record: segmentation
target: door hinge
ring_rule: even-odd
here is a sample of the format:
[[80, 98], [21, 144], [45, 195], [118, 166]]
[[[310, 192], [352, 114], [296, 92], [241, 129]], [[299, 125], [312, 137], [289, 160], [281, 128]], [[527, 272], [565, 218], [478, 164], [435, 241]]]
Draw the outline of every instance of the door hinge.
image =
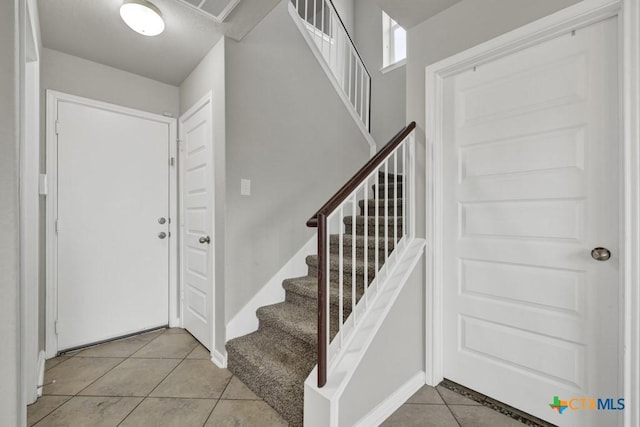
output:
[[170, 157], [170, 158], [169, 162], [170, 166], [174, 166], [175, 164], [175, 157]]
[[60, 123], [57, 119], [55, 122], [55, 131], [56, 135], [59, 135], [60, 131]]
[[56, 320], [54, 324], [54, 329], [56, 334], [59, 335], [60, 331], [60, 322]]
[[45, 174], [40, 174], [39, 177], [39, 195], [46, 196], [48, 193], [48, 184], [47, 175]]
[[58, 224], [59, 223], [58, 219], [56, 219], [54, 225], [54, 229], [56, 234], [58, 234], [59, 227]]

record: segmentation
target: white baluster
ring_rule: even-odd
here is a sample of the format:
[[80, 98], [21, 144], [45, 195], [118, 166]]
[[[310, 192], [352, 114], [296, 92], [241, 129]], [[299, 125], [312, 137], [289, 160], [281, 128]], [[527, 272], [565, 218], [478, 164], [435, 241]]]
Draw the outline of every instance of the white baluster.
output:
[[398, 222], [397, 207], [398, 197], [397, 199], [398, 193], [398, 178], [397, 165], [398, 167], [397, 158], [397, 149], [393, 153], [394, 163], [394, 175], [395, 173], [394, 182], [394, 251], [398, 241]]
[[[344, 322], [343, 292], [343, 260], [344, 262], [343, 246], [344, 234], [342, 220], [344, 217], [344, 210], [342, 206], [341, 206], [339, 211], [338, 220], [341, 221], [339, 225], [339, 238], [338, 261], [339, 266], [338, 270], [338, 282], [339, 290], [338, 288], [339, 306], [339, 314], [338, 329], [341, 329]], [[340, 334], [340, 345], [342, 348], [343, 340], [343, 334]]]
[[367, 307], [368, 305], [368, 285], [369, 281], [368, 272], [368, 208], [368, 191], [369, 177], [367, 177], [364, 182], [363, 209], [364, 220], [363, 241], [363, 261], [364, 269], [363, 296], [365, 299]]
[[353, 217], [352, 226], [352, 258], [351, 256], [352, 264], [352, 314], [354, 321], [354, 327], [357, 322], [356, 311], [356, 300], [357, 290], [356, 281], [357, 283], [356, 274], [357, 259], [356, 254], [356, 238], [357, 234], [356, 219], [356, 205], [357, 193], [354, 193], [352, 203], [352, 219]]

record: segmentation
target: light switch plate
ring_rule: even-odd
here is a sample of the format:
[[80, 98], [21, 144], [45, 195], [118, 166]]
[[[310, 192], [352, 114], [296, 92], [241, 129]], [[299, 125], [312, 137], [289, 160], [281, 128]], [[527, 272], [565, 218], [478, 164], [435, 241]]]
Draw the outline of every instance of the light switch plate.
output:
[[246, 196], [250, 196], [251, 192], [251, 181], [247, 179], [241, 179], [241, 195]]

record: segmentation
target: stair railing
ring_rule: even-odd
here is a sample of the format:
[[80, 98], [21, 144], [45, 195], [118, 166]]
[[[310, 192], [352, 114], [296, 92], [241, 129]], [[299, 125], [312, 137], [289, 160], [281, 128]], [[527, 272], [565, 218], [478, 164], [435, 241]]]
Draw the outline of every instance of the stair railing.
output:
[[349, 34], [332, 1], [328, 0], [291, 0], [291, 4], [295, 9], [300, 22], [307, 30], [318, 50], [319, 55], [335, 79], [335, 84], [337, 84], [353, 108], [353, 112], [358, 116], [367, 131], [370, 131], [371, 99], [371, 76]]
[[[370, 304], [379, 293], [380, 288], [409, 243], [415, 236], [415, 121], [402, 130], [381, 150], [372, 158], [326, 203], [307, 222], [307, 226], [318, 228], [318, 388], [326, 385], [328, 372], [353, 335], [354, 330]], [[346, 270], [345, 260], [351, 260], [350, 272]], [[361, 215], [357, 215], [357, 204], [361, 206]], [[375, 198], [370, 201], [370, 194]]]

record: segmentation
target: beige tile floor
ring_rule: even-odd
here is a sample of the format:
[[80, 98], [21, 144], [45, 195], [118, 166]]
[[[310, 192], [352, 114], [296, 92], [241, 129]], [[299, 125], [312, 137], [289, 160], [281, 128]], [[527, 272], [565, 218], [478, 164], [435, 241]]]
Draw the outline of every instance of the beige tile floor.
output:
[[[227, 370], [218, 368], [210, 362], [208, 352], [192, 336], [182, 329], [169, 329], [136, 336], [69, 353], [46, 362], [44, 395], [28, 408], [28, 425], [44, 426], [127, 426], [225, 427], [230, 426], [287, 426], [286, 422], [272, 409]], [[522, 424], [445, 388], [424, 386], [382, 425], [387, 427], [434, 426], [469, 426], [514, 427]]]

